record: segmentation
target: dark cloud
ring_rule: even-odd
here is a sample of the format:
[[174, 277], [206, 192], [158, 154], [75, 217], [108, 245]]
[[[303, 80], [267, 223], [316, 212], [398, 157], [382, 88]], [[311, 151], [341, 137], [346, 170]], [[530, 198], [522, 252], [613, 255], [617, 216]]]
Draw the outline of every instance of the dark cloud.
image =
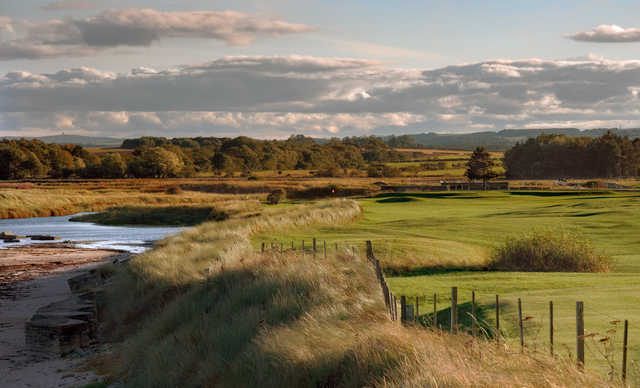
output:
[[[387, 68], [376, 62], [357, 59], [300, 57], [227, 57], [207, 63], [164, 70], [140, 68], [123, 75], [86, 68], [66, 70], [51, 74], [9, 73], [0, 79], [0, 110], [26, 123], [32, 117], [49, 117], [50, 122], [73, 123], [83, 129], [111, 128], [115, 131], [134, 130], [133, 123], [175, 134], [222, 130], [235, 130], [247, 134], [271, 133], [301, 129], [330, 134], [363, 133], [395, 129], [428, 131], [479, 130], [534, 126], [593, 126], [640, 125], [640, 61], [613, 61], [601, 59], [565, 60], [495, 60], [423, 71]], [[64, 112], [65, 120], [54, 120], [53, 117]]]
[[281, 35], [302, 33], [313, 31], [312, 27], [300, 24], [289, 23], [272, 18], [231, 11], [163, 12], [150, 9], [108, 9], [93, 17], [81, 19], [50, 20], [43, 22], [38, 22], [0, 17], [0, 60], [48, 58], [62, 56], [75, 56], [90, 55], [107, 48], [122, 46], [148, 46], [163, 38], [190, 38], [211, 39], [223, 41], [230, 45], [244, 45], [252, 43], [255, 39], [262, 36], [277, 37]]

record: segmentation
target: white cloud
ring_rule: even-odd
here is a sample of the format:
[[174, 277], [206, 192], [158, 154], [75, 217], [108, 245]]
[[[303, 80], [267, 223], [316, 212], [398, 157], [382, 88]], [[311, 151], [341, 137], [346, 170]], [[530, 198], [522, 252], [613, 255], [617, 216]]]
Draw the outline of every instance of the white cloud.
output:
[[638, 42], [640, 42], [640, 28], [624, 28], [617, 25], [607, 25], [603, 24], [598, 26], [590, 31], [580, 32], [568, 35], [569, 38], [577, 41], [581, 41], [603, 43]]
[[248, 45], [261, 36], [277, 37], [281, 35], [303, 33], [314, 30], [313, 27], [285, 22], [274, 18], [231, 11], [164, 12], [151, 9], [108, 9], [92, 17], [81, 19], [71, 19], [41, 21], [17, 20], [0, 16], [0, 60], [47, 58], [65, 56], [82, 56], [91, 55], [101, 50], [119, 46], [148, 46], [159, 40], [167, 38], [194, 38], [220, 40], [230, 45]]
[[[16, 131], [22, 128], [59, 128], [58, 122], [80, 130], [137, 134], [160, 133], [167, 135], [212, 134], [246, 134], [254, 136], [284, 136], [292, 132], [345, 135], [349, 134], [496, 129], [508, 127], [595, 125], [615, 126], [619, 123], [633, 123], [639, 120], [640, 61], [614, 61], [601, 58], [583, 58], [559, 61], [534, 59], [514, 60], [500, 59], [422, 71], [389, 68], [375, 61], [361, 59], [337, 58], [244, 56], [223, 58], [206, 63], [187, 65], [171, 69], [137, 68], [128, 73], [119, 74], [87, 68], [69, 69], [50, 74], [37, 74], [21, 71], [10, 72], [0, 78], [0, 109], [3, 129]], [[61, 112], [70, 117], [70, 121], [53, 117]]]

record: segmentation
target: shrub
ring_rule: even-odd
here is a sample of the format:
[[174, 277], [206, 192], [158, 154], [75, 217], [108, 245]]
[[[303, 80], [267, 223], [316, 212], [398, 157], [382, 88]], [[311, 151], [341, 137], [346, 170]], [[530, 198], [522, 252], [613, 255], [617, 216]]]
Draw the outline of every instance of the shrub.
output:
[[178, 195], [183, 193], [183, 192], [182, 188], [179, 185], [175, 184], [177, 185], [172, 185], [167, 187], [165, 191], [166, 194], [173, 195]]
[[583, 184], [583, 187], [593, 189], [603, 188], [606, 187], [606, 183], [600, 180], [591, 180], [593, 181], [588, 181]]
[[285, 198], [285, 191], [282, 189], [277, 189], [273, 191], [267, 196], [267, 200], [269, 204], [273, 204], [273, 205], [277, 204], [282, 200]]
[[221, 210], [214, 208], [213, 208], [210, 213], [208, 217], [209, 222], [210, 221], [224, 221], [228, 219], [229, 218], [229, 214]]
[[534, 272], [608, 272], [611, 260], [609, 256], [598, 253], [586, 238], [576, 233], [563, 230], [551, 230], [547, 231], [535, 231], [516, 238], [509, 238], [504, 245], [495, 250], [490, 267], [499, 270]]

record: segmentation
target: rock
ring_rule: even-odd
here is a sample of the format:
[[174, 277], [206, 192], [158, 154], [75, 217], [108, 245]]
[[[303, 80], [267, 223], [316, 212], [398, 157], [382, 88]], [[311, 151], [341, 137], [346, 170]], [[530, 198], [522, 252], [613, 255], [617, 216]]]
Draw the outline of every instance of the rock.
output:
[[25, 335], [27, 344], [34, 349], [46, 353], [53, 353], [61, 356], [69, 353], [76, 349], [88, 346], [91, 340], [96, 335], [97, 315], [94, 303], [77, 297], [73, 297], [53, 303], [38, 309], [31, 319], [25, 326]]
[[98, 273], [94, 272], [90, 272], [68, 279], [67, 282], [72, 292], [76, 293], [102, 285], [103, 281], [100, 277]]
[[77, 348], [87, 347], [90, 343], [90, 338], [91, 328], [89, 322], [82, 320], [64, 317], [48, 317], [29, 320], [25, 325], [26, 342], [29, 346], [44, 353], [52, 353], [62, 356], [70, 353]]
[[7, 237], [2, 239], [4, 243], [19, 243], [20, 241], [19, 239], [15, 238], [9, 238]]
[[16, 235], [14, 233], [8, 232], [0, 232], [0, 239], [9, 238], [16, 238]]
[[60, 239], [60, 237], [53, 236], [49, 235], [27, 235], [26, 237], [36, 241], [50, 241], [58, 239]]

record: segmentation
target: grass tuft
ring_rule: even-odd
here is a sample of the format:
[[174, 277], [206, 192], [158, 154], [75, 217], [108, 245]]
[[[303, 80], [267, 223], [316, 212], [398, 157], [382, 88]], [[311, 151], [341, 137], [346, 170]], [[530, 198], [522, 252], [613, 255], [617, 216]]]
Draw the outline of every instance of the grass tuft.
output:
[[609, 272], [612, 258], [596, 251], [590, 242], [583, 236], [578, 233], [562, 230], [535, 231], [518, 237], [507, 239], [504, 245], [496, 248], [489, 268], [508, 271], [537, 272]]

